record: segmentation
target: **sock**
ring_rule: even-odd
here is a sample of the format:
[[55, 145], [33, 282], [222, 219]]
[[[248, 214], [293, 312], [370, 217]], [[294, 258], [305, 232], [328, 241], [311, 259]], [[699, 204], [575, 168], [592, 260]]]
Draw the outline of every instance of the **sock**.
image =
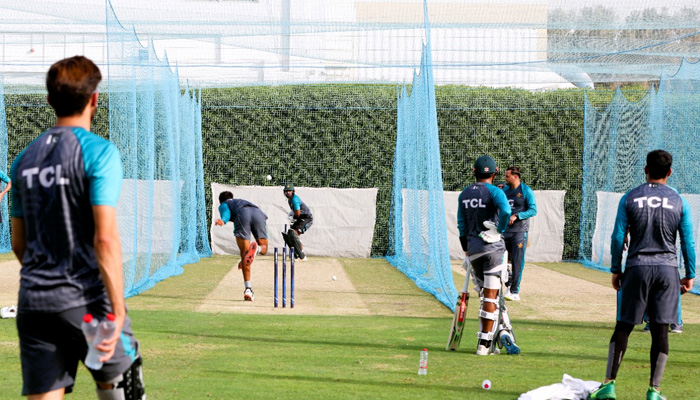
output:
[[246, 281], [244, 282], [245, 288], [252, 288], [251, 283], [251, 281]]

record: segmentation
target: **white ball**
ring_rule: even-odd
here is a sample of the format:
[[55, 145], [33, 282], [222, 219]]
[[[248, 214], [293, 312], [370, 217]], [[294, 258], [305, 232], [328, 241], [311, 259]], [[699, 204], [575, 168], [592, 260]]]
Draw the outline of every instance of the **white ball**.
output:
[[272, 176], [268, 174], [266, 177], [266, 179], [269, 180], [267, 181], [272, 180]]
[[482, 382], [482, 388], [486, 390], [490, 390], [492, 385], [490, 380], [487, 379]]
[[332, 276], [332, 280], [334, 281], [338, 278], [335, 276], [336, 275]]

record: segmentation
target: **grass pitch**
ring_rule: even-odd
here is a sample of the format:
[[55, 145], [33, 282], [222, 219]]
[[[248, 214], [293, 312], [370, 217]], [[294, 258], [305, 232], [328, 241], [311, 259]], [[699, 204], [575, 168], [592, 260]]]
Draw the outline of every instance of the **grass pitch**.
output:
[[[522, 356], [474, 356], [478, 299], [471, 300], [463, 342], [458, 352], [444, 351], [452, 313], [428, 295], [413, 286], [411, 282], [381, 259], [342, 260], [346, 272], [371, 311], [371, 316], [330, 316], [286, 315], [282, 312], [267, 315], [193, 312], [230, 269], [232, 262], [229, 257], [214, 257], [185, 267], [185, 274], [163, 281], [153, 289], [128, 301], [135, 332], [141, 342], [148, 399], [157, 399], [517, 399], [520, 394], [538, 387], [560, 382], [564, 373], [586, 380], [601, 380], [604, 374], [608, 343], [614, 323], [590, 323], [513, 318]], [[662, 388], [669, 398], [689, 398], [700, 362], [700, 343], [697, 324], [687, 324], [683, 335], [670, 335], [670, 356]], [[618, 398], [643, 398], [648, 384], [650, 337], [638, 327], [632, 335], [618, 378]], [[21, 376], [14, 320], [0, 320], [0, 399], [20, 399]], [[74, 393], [66, 398], [77, 400], [96, 398], [89, 374], [80, 366]], [[602, 289], [609, 276], [570, 263], [566, 272], [573, 279], [600, 280]], [[417, 376], [419, 354], [422, 347], [430, 350], [428, 376]], [[342, 302], [342, 293], [328, 293], [328, 301]], [[494, 387], [488, 391], [481, 389], [481, 381], [490, 379]], [[695, 304], [695, 299], [684, 297], [685, 304]]]

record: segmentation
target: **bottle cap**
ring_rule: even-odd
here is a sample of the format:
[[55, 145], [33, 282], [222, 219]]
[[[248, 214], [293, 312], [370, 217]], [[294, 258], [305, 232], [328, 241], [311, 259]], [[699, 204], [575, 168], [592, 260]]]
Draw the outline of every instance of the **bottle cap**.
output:
[[427, 348], [424, 348], [423, 351], [427, 351]]
[[89, 323], [93, 320], [93, 316], [89, 313], [84, 315], [83, 320], [85, 323]]
[[106, 316], [106, 318], [110, 321], [115, 321], [116, 318], [114, 314], [110, 313], [109, 312]]

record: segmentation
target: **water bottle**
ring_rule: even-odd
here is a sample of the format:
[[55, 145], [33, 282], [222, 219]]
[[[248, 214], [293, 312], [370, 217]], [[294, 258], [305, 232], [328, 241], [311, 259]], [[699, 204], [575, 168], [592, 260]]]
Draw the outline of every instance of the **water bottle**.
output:
[[84, 334], [88, 347], [91, 347], [95, 337], [99, 323], [98, 319], [94, 319], [92, 315], [88, 313], [84, 315], [83, 320], [81, 324], [81, 328]]
[[420, 358], [418, 374], [421, 375], [427, 375], [428, 365], [428, 353], [427, 349], [424, 348], [421, 352], [420, 354]]
[[89, 350], [84, 363], [87, 367], [93, 370], [97, 370], [102, 369], [103, 363], [98, 360], [106, 354], [96, 348], [104, 340], [111, 337], [114, 333], [116, 326], [114, 322], [115, 318], [114, 314], [109, 313], [106, 317], [107, 319], [100, 323], [91, 345], [89, 346]]

